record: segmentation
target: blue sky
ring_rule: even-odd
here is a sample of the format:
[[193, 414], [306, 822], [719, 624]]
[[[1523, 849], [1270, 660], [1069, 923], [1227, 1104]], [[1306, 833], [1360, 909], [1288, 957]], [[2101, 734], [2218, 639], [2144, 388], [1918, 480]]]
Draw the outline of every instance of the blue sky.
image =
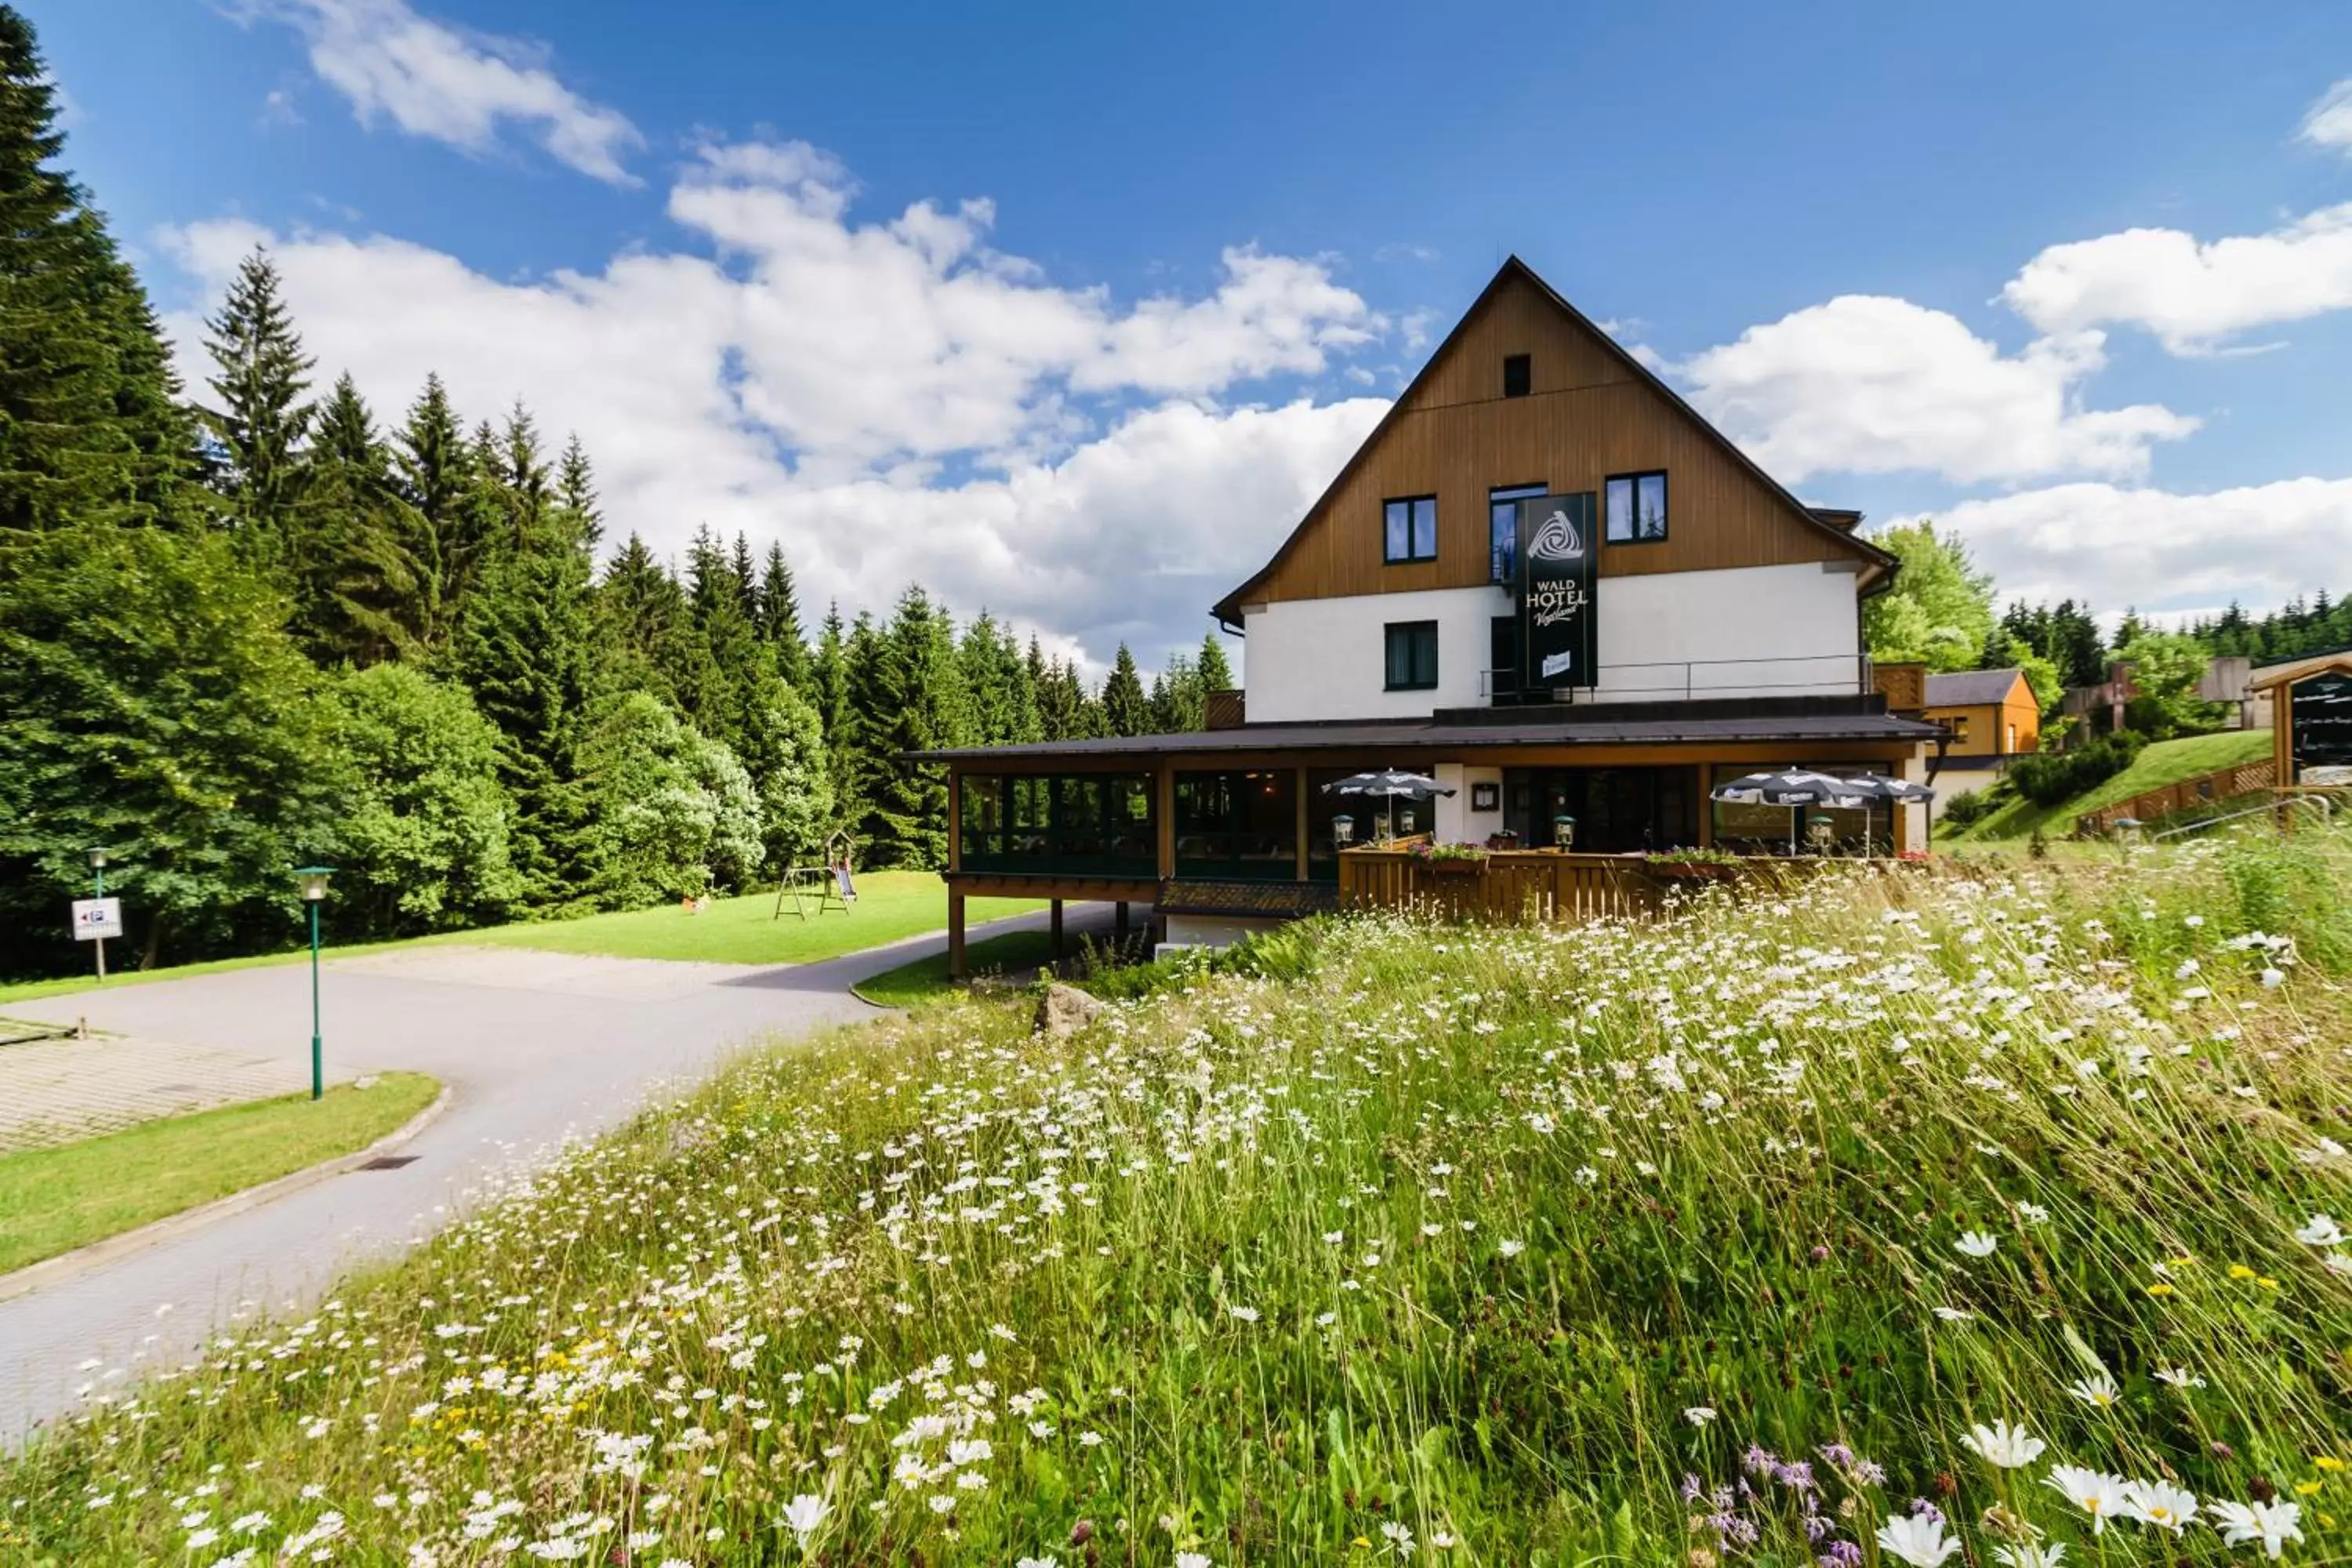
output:
[[387, 414], [435, 367], [475, 415], [524, 396], [549, 426], [578, 428], [603, 468], [614, 523], [674, 552], [698, 522], [785, 542], [812, 598], [878, 608], [917, 577], [967, 613], [986, 605], [1098, 664], [1125, 637], [1148, 662], [1205, 630], [1204, 605], [1257, 564], [1505, 255], [1515, 251], [1633, 344], [1803, 496], [1890, 519], [1948, 517], [2013, 592], [2179, 611], [2352, 586], [2352, 467], [2343, 439], [2352, 342], [2352, 108], [2327, 96], [2352, 75], [2352, 13], [2336, 5], [1871, 6], [1546, 6], [828, 7], [510, 0], [32, 0], [28, 8], [73, 106], [70, 152], [184, 335], [246, 247], [272, 244], [323, 374], [348, 367]]

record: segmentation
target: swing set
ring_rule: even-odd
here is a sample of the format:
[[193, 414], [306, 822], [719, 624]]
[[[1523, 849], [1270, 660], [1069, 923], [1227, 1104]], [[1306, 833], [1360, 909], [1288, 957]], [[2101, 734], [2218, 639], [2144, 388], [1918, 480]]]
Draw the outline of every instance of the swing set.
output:
[[780, 920], [788, 900], [797, 916], [804, 921], [811, 918], [811, 903], [818, 916], [831, 909], [848, 914], [857, 897], [851, 863], [851, 841], [847, 833], [836, 830], [824, 840], [824, 864], [789, 867], [784, 870], [772, 920]]

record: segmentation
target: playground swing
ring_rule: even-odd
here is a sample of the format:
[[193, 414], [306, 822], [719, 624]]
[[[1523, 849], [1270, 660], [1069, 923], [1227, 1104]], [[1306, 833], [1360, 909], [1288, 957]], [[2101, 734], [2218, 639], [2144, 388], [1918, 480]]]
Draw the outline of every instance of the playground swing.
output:
[[837, 830], [824, 838], [823, 865], [795, 866], [785, 868], [772, 919], [780, 920], [788, 899], [799, 919], [805, 921], [811, 917], [810, 903], [819, 916], [830, 909], [847, 914], [857, 897], [851, 863], [851, 842], [847, 834]]

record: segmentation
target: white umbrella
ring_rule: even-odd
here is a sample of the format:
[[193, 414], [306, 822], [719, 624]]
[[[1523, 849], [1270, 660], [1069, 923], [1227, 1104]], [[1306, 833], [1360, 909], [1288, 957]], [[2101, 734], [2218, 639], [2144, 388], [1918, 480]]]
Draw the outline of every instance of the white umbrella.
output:
[[1352, 775], [1322, 786], [1324, 793], [1384, 798], [1391, 837], [1393, 834], [1393, 802], [1395, 798], [1425, 799], [1436, 795], [1452, 795], [1458, 792], [1437, 783], [1433, 777], [1393, 770], [1380, 770]]
[[1797, 814], [1807, 805], [1825, 805], [1842, 809], [1854, 809], [1865, 806], [1867, 795], [1852, 788], [1849, 783], [1820, 773], [1800, 771], [1752, 773], [1717, 786], [1710, 795], [1716, 802], [1790, 807], [1790, 847], [1792, 857], [1797, 851]]
[[[1874, 800], [1895, 803], [1924, 804], [1934, 800], [1935, 791], [1922, 784], [1885, 775], [1858, 775], [1841, 782], [1868, 801]], [[1865, 858], [1868, 850], [1868, 833], [1864, 832]]]

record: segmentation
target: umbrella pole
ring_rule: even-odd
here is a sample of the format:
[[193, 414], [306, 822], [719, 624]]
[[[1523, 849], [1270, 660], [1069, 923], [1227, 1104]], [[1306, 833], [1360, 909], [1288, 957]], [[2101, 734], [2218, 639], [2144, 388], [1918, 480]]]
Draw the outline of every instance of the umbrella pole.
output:
[[1792, 805], [1790, 810], [1790, 854], [1792, 858], [1796, 858], [1798, 851], [1798, 821], [1801, 808]]

